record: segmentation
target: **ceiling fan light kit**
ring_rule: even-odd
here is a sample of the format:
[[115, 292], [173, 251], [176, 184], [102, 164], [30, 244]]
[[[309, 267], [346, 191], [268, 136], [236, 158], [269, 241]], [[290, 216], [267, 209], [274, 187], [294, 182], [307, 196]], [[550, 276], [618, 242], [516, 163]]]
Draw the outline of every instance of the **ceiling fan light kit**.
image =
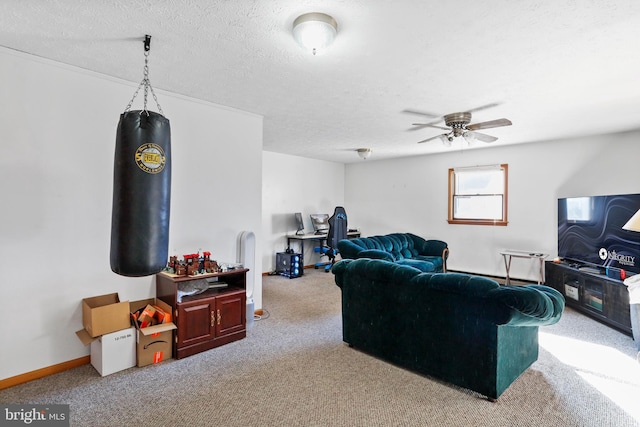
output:
[[335, 19], [327, 14], [316, 12], [304, 14], [295, 19], [293, 25], [293, 36], [297, 43], [306, 50], [310, 51], [315, 55], [320, 51], [326, 48], [332, 44], [337, 34], [337, 23]]
[[445, 146], [449, 147], [452, 145], [453, 137], [452, 135], [448, 134], [443, 134], [437, 136]]

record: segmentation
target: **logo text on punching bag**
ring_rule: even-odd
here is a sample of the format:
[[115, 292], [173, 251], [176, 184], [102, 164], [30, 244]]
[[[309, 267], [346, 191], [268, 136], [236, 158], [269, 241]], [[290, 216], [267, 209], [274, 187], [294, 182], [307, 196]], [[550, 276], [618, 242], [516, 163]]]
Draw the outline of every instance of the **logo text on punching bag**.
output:
[[145, 172], [152, 174], [157, 174], [163, 170], [166, 162], [166, 158], [163, 150], [159, 145], [152, 143], [145, 143], [136, 150], [135, 157], [135, 161], [139, 168]]

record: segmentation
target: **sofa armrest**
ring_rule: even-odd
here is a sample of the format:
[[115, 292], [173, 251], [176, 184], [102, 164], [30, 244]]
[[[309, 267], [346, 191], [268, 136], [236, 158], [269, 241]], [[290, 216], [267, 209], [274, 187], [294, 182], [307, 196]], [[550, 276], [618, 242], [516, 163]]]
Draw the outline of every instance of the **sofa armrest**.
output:
[[[350, 239], [345, 239], [338, 241], [338, 251], [340, 252], [342, 259], [354, 259], [358, 258], [358, 254], [363, 248], [356, 244]], [[354, 239], [355, 241], [360, 240], [358, 239]]]
[[553, 315], [554, 319], [557, 315], [557, 319], [552, 323], [556, 323], [559, 319], [564, 309], [565, 305], [565, 298], [560, 292], [555, 289], [548, 286], [542, 285], [529, 285], [530, 288], [535, 289], [545, 294], [551, 299], [553, 306], [554, 311]]
[[442, 252], [443, 268], [443, 272], [446, 273], [447, 271], [447, 260], [450, 252], [448, 247], [445, 247]]
[[526, 285], [522, 286], [502, 286], [488, 292], [487, 297], [492, 300], [508, 309], [500, 319], [496, 319], [496, 323], [513, 326], [536, 326], [551, 325], [558, 322], [563, 311], [565, 302], [564, 298], [557, 290], [541, 285]]
[[444, 262], [448, 256], [448, 244], [444, 241], [433, 239], [427, 240], [419, 236], [410, 233], [406, 233], [413, 239], [414, 243], [414, 247], [418, 252], [419, 255], [436, 256], [442, 256]]
[[338, 287], [342, 288], [344, 275], [346, 271], [349, 264], [355, 260], [349, 259], [345, 259], [339, 261], [333, 265], [331, 271], [335, 276], [335, 282]]
[[423, 249], [424, 255], [442, 256], [444, 262], [449, 253], [448, 249], [448, 245], [446, 242], [439, 240], [435, 240], [427, 240]]

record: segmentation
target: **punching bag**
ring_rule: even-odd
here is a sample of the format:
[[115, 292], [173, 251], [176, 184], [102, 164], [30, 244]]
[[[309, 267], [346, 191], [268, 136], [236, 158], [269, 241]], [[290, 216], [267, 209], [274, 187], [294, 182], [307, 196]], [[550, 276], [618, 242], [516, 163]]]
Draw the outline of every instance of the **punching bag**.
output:
[[117, 130], [114, 169], [110, 262], [112, 271], [123, 276], [145, 276], [157, 273], [166, 267], [168, 256], [171, 182], [171, 169], [170, 126], [169, 121], [164, 115], [145, 110], [124, 111], [120, 118]]

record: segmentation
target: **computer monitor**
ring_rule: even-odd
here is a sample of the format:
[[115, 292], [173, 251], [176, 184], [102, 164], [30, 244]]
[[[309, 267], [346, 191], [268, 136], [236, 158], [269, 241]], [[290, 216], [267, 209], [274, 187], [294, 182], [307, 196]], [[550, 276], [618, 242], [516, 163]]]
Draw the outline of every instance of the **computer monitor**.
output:
[[296, 233], [297, 235], [305, 233], [304, 232], [304, 225], [302, 215], [302, 213], [298, 212], [295, 213], [295, 218], [297, 226], [297, 230]]
[[329, 229], [329, 222], [328, 224], [329, 214], [311, 214], [310, 216], [314, 230], [316, 234], [324, 234], [328, 233]]

